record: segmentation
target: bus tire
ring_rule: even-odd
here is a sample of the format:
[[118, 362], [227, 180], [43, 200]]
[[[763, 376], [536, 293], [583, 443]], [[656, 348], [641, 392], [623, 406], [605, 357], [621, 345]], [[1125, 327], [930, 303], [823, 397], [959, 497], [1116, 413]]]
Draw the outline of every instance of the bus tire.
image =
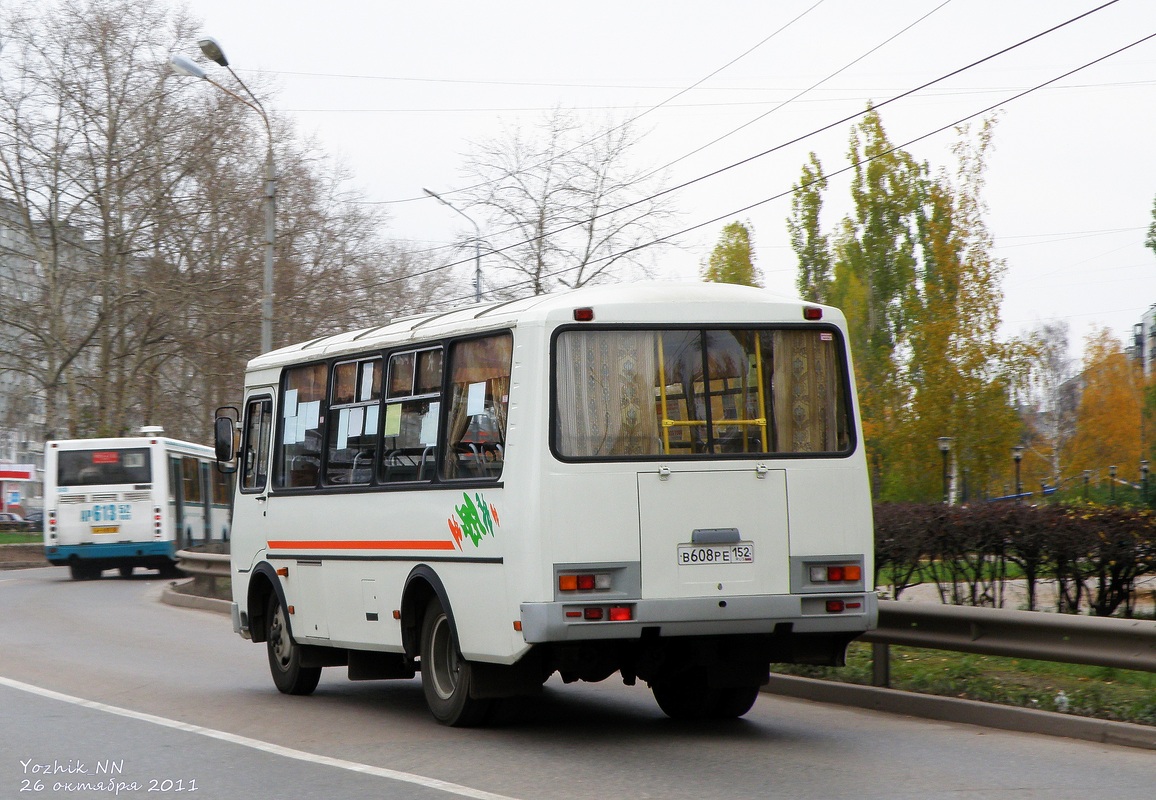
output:
[[472, 727], [484, 722], [493, 704], [491, 699], [471, 698], [472, 666], [461, 655], [454, 625], [436, 597], [430, 600], [423, 618], [420, 642], [420, 655], [422, 688], [430, 711], [439, 723], [455, 727]]
[[270, 671], [274, 682], [280, 692], [292, 695], [310, 695], [319, 683], [322, 667], [302, 667], [301, 662], [301, 647], [292, 639], [287, 621], [286, 611], [276, 594], [271, 594], [267, 614], [266, 642]]
[[681, 720], [731, 719], [743, 716], [753, 707], [760, 690], [759, 686], [712, 688], [705, 685], [705, 681], [695, 680], [654, 683], [651, 688], [658, 705], [669, 718]]
[[101, 577], [102, 570], [94, 564], [74, 560], [69, 563], [70, 576], [74, 580], [95, 580]]

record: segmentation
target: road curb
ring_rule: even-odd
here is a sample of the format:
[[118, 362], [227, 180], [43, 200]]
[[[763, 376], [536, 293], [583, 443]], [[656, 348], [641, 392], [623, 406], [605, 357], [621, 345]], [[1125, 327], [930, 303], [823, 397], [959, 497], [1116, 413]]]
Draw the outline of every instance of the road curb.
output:
[[1013, 707], [965, 699], [922, 694], [893, 689], [859, 685], [777, 674], [773, 674], [763, 691], [789, 697], [899, 714], [940, 721], [975, 725], [1009, 731], [1050, 735], [1114, 745], [1156, 750], [1156, 727], [1082, 717], [1034, 709]]
[[161, 602], [174, 606], [204, 610], [231, 616], [231, 601], [205, 597], [183, 593], [181, 589], [192, 585], [193, 579], [181, 583], [174, 582], [163, 588], [161, 595]]

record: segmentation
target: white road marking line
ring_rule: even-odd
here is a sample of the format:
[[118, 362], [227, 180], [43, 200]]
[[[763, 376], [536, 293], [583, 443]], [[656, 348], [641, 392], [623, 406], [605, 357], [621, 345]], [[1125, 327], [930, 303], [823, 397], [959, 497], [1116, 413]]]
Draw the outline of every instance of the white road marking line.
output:
[[514, 798], [415, 774], [310, 753], [243, 736], [102, 703], [73, 696], [7, 678], [0, 677], [0, 685], [47, 698], [207, 737], [288, 758], [412, 784], [476, 800], [515, 800]]

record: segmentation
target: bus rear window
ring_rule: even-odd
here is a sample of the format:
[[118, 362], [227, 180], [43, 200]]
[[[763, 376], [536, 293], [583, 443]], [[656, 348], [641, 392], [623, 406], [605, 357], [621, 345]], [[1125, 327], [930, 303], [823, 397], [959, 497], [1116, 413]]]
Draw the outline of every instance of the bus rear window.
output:
[[554, 446], [560, 457], [694, 457], [743, 454], [762, 455], [835, 454], [851, 450], [845, 359], [836, 331], [824, 328], [738, 329], [595, 330], [585, 329], [562, 331], [555, 343]]
[[116, 450], [105, 449], [83, 450], [59, 450], [57, 461], [57, 486], [62, 487], [90, 486], [118, 484], [148, 484], [152, 482], [148, 448], [132, 448]]

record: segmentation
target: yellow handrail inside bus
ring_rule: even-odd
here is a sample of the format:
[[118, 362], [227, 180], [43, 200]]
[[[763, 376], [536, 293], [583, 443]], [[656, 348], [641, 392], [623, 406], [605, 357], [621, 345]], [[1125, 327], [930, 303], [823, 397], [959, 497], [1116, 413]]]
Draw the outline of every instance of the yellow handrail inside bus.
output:
[[[662, 335], [658, 334], [657, 341], [660, 411], [664, 454], [670, 454], [670, 430], [675, 427], [686, 428], [706, 425], [706, 421], [694, 420], [675, 420], [670, 417], [666, 384], [665, 356]], [[761, 337], [755, 331], [755, 361], [758, 403], [759, 409], [765, 409], [765, 394], [763, 382], [763, 362], [761, 350]], [[765, 415], [752, 419], [726, 419], [719, 424], [742, 426], [757, 426], [760, 430], [760, 436], [763, 453], [768, 451], [767, 417]], [[704, 391], [709, 393], [710, 382], [704, 379]], [[743, 451], [747, 452], [747, 438], [743, 435]], [[691, 398], [684, 398], [689, 408]]]

